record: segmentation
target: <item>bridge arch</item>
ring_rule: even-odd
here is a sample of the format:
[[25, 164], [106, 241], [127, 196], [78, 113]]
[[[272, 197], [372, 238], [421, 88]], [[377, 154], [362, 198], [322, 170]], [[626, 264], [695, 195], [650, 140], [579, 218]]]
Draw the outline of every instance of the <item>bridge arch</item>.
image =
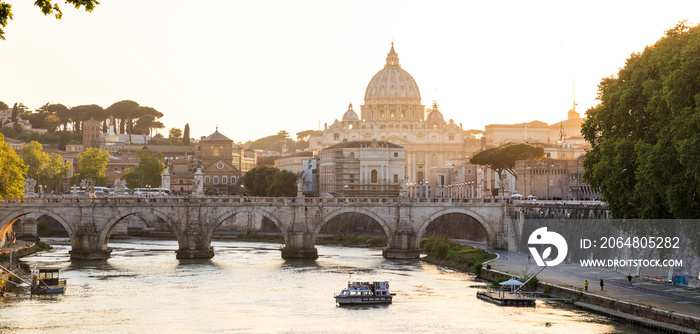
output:
[[0, 216], [0, 238], [4, 238], [5, 233], [9, 231], [18, 219], [29, 214], [37, 214], [50, 216], [58, 221], [68, 233], [70, 239], [72, 240], [74, 233], [72, 225], [67, 222], [63, 216], [52, 210], [41, 207], [20, 207]]
[[315, 243], [316, 238], [323, 226], [327, 224], [330, 220], [342, 214], [347, 213], [357, 213], [365, 215], [371, 218], [380, 225], [387, 239], [388, 244], [393, 236], [393, 231], [383, 218], [378, 215], [370, 210], [364, 209], [357, 207], [344, 207], [329, 212], [324, 215], [322, 215], [318, 225], [314, 228], [312, 237], [312, 241]]
[[247, 213], [250, 214], [259, 214], [273, 222], [282, 235], [284, 244], [286, 244], [289, 239], [289, 229], [286, 225], [282, 223], [278, 217], [268, 210], [258, 207], [225, 207], [224, 209], [219, 211], [219, 213], [212, 221], [212, 225], [206, 234], [206, 239], [205, 244], [210, 245], [216, 230], [223, 224], [225, 220], [235, 216], [235, 215]]
[[417, 236], [417, 240], [420, 241], [422, 238], [428, 226], [429, 225], [438, 218], [448, 214], [455, 213], [463, 214], [469, 216], [475, 220], [484, 228], [488, 245], [491, 245], [495, 235], [492, 227], [485, 219], [475, 212], [471, 210], [460, 208], [449, 208], [437, 212], [433, 214], [422, 223], [419, 228]]
[[99, 238], [102, 242], [103, 247], [106, 248], [109, 242], [109, 237], [119, 222], [128, 216], [136, 214], [145, 214], [154, 215], [163, 220], [171, 227], [179, 242], [182, 234], [177, 227], [177, 226], [168, 213], [162, 211], [157, 208], [127, 207], [123, 207], [116, 212], [115, 218], [110, 218], [99, 233]]

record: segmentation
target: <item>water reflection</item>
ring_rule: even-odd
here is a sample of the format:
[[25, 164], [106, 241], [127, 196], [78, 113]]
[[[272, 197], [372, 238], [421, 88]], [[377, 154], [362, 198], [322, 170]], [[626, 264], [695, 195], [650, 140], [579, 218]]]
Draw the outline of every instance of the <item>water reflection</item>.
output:
[[[237, 331], [244, 332], [422, 332], [537, 333], [600, 333], [628, 331], [642, 332], [637, 328], [611, 322], [607, 319], [554, 304], [538, 303], [537, 308], [502, 308], [476, 299], [473, 276], [417, 261], [385, 260], [377, 249], [319, 246], [319, 253], [324, 255], [315, 260], [282, 260], [278, 245], [272, 244], [218, 241], [214, 243], [216, 255], [213, 259], [179, 260], [175, 259], [176, 241], [131, 239], [109, 242], [114, 251], [107, 261], [70, 262], [68, 254], [71, 245], [56, 245], [53, 251], [25, 258], [27, 263], [65, 268], [61, 275], [69, 279], [66, 295], [46, 298], [0, 297], [0, 332], [26, 333], [43, 332], [161, 332], [175, 333]], [[396, 293], [393, 304], [339, 308], [332, 297], [345, 287], [350, 276], [353, 280], [390, 281], [392, 292]]]

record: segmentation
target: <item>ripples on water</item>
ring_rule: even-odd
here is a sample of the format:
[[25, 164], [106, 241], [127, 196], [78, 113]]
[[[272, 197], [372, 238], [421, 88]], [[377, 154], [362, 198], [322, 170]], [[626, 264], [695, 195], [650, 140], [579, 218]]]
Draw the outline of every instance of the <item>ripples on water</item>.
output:
[[[55, 250], [24, 258], [29, 264], [64, 268], [61, 275], [69, 280], [66, 295], [35, 297], [24, 295], [0, 298], [0, 332], [15, 333], [208, 333], [249, 332], [376, 333], [419, 333], [604, 333], [641, 332], [638, 328], [612, 322], [608, 319], [553, 304], [538, 302], [537, 308], [503, 308], [476, 299], [473, 276], [417, 261], [385, 260], [378, 249], [318, 246], [320, 257], [315, 261], [302, 260], [286, 261], [280, 258], [279, 244], [236, 242], [212, 242], [217, 256], [207, 260], [179, 260], [175, 259], [176, 241], [134, 239], [109, 243], [113, 250], [111, 258], [106, 261], [71, 262], [68, 253], [70, 246], [66, 239], [49, 239]], [[337, 307], [332, 296], [345, 286], [351, 274], [353, 280], [389, 280], [392, 292], [398, 293], [392, 305], [351, 307]]]

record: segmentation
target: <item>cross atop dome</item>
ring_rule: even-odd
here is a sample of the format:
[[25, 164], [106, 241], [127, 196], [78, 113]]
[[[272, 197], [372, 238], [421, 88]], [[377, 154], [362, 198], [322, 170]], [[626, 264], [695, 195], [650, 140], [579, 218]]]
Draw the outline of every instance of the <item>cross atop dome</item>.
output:
[[387, 56], [385, 68], [390, 67], [401, 67], [399, 63], [399, 59], [397, 54], [395, 51], [394, 47], [394, 43], [392, 41], [390, 51]]

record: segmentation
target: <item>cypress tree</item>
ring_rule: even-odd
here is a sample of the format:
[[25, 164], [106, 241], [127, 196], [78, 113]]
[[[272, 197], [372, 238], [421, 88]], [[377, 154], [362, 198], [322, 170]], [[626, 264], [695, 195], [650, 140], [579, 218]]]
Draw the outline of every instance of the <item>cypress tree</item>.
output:
[[189, 145], [190, 141], [190, 131], [189, 124], [187, 123], [184, 128], [183, 136], [182, 140], [185, 145]]

